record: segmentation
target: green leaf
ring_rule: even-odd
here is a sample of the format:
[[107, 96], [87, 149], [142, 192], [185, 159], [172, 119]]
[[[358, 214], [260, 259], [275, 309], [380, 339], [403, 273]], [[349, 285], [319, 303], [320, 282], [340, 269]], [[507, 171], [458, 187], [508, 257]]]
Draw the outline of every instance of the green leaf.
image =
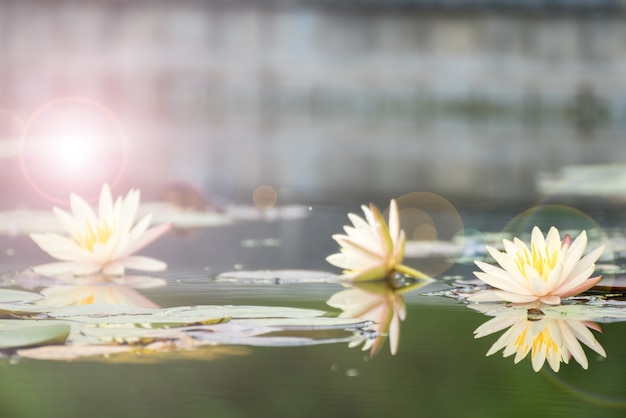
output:
[[36, 301], [45, 298], [41, 294], [37, 293], [9, 289], [0, 289], [0, 304], [21, 303], [27, 303]]
[[0, 329], [0, 349], [27, 347], [64, 343], [70, 334], [71, 328], [69, 324], [61, 323], [37, 323], [33, 324], [34, 321], [13, 321], [16, 323], [8, 327], [3, 325]]

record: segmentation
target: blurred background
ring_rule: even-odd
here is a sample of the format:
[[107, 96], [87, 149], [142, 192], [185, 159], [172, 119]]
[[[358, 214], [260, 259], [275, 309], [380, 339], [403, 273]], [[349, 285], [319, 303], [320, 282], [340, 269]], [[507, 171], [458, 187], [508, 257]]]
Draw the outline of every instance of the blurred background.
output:
[[619, 0], [183, 0], [0, 0], [0, 203], [5, 207], [25, 203], [41, 207], [64, 201], [71, 190], [88, 196], [96, 195], [105, 180], [120, 190], [139, 186], [146, 196], [157, 198], [171, 187], [189, 188], [211, 204], [250, 203], [255, 190], [264, 185], [275, 191], [279, 202], [363, 200], [425, 190], [468, 201], [534, 201], [556, 195], [593, 197], [621, 201], [626, 199], [626, 3]]

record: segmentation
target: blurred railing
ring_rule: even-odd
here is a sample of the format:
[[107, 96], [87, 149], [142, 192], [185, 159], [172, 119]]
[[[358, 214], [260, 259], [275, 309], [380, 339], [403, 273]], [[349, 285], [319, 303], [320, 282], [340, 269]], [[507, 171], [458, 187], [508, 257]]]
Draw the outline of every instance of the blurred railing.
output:
[[[518, 197], [535, 193], [535, 174], [542, 171], [555, 172], [564, 165], [583, 163], [621, 163], [625, 145], [621, 138], [626, 112], [626, 23], [623, 2], [606, 0], [480, 1], [445, 0], [245, 1], [19, 1], [0, 1], [0, 107], [26, 120], [39, 107], [57, 97], [79, 96], [98, 101], [117, 114], [128, 131], [132, 157], [142, 162], [128, 167], [128, 183], [185, 180], [230, 199], [245, 196], [259, 184], [268, 183], [294, 198], [376, 193], [388, 194], [419, 189], [492, 197]], [[19, 129], [3, 128], [3, 139], [19, 136]]]

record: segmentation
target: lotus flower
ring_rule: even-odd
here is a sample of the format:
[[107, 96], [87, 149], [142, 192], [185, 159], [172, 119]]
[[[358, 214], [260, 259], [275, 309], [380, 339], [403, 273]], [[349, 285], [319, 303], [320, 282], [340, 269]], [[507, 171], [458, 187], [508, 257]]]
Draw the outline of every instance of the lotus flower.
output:
[[325, 259], [331, 264], [344, 269], [342, 278], [352, 281], [361, 281], [388, 278], [396, 273], [400, 273], [419, 278], [429, 278], [425, 274], [402, 264], [406, 239], [404, 231], [400, 229], [398, 209], [395, 200], [391, 200], [389, 212], [389, 226], [385, 221], [379, 210], [371, 203], [369, 207], [361, 206], [366, 219], [352, 213], [347, 215], [354, 226], [344, 226], [345, 235], [341, 234], [333, 235], [333, 239], [338, 242], [341, 248], [339, 253], [332, 254]]
[[602, 276], [591, 277], [596, 263], [604, 249], [603, 245], [581, 258], [587, 245], [587, 236], [584, 230], [572, 243], [568, 234], [561, 242], [558, 231], [554, 226], [550, 229], [545, 239], [538, 227], [532, 229], [530, 250], [521, 240], [515, 238], [513, 242], [504, 239], [505, 252], [501, 252], [487, 245], [488, 251], [501, 267], [497, 267], [481, 261], [475, 261], [476, 265], [483, 271], [474, 273], [478, 278], [497, 289], [479, 292], [467, 299], [471, 301], [505, 301], [517, 303], [526, 303], [538, 301], [548, 304], [559, 304], [562, 298], [573, 296], [588, 290], [601, 280]]
[[[475, 338], [480, 338], [502, 330], [507, 329], [492, 346], [486, 355], [489, 356], [502, 349], [504, 358], [515, 354], [514, 363], [518, 363], [530, 353], [533, 370], [538, 372], [547, 360], [552, 370], [558, 373], [561, 362], [568, 364], [572, 356], [584, 369], [588, 369], [588, 361], [579, 340], [600, 355], [606, 358], [606, 352], [588, 329], [601, 332], [601, 328], [594, 322], [579, 318], [574, 314], [565, 315], [547, 310], [545, 312], [535, 307], [522, 307], [518, 309], [509, 308], [483, 324], [474, 331]], [[469, 305], [473, 308], [478, 305]]]
[[131, 255], [149, 244], [162, 235], [170, 228], [172, 224], [162, 224], [148, 229], [152, 217], [148, 214], [133, 226], [140, 199], [139, 191], [131, 190], [125, 198], [120, 197], [113, 203], [109, 185], [104, 185], [101, 191], [99, 202], [99, 212], [97, 216], [85, 200], [73, 194], [70, 197], [72, 215], [56, 207], [53, 210], [61, 224], [68, 232], [70, 236], [64, 236], [54, 233], [33, 233], [29, 235], [40, 248], [55, 258], [62, 261], [33, 267], [34, 272], [45, 275], [56, 275], [70, 273], [77, 275], [87, 275], [100, 272], [106, 275], [123, 275], [126, 269], [153, 271], [165, 270], [166, 266], [164, 262], [152, 258]]

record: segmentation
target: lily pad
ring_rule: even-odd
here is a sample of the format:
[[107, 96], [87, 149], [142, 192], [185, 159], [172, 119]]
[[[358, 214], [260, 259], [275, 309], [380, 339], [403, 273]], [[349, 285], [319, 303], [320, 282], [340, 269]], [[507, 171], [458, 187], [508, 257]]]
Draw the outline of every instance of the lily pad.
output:
[[37, 346], [51, 344], [64, 343], [70, 334], [71, 328], [69, 324], [61, 323], [33, 323], [29, 321], [13, 321], [16, 323], [9, 326], [3, 325], [0, 329], [0, 349], [6, 349]]
[[23, 303], [28, 303], [40, 300], [44, 298], [44, 296], [40, 294], [36, 293], [16, 290], [8, 289], [0, 289], [0, 304]]
[[[62, 341], [43, 338], [37, 340], [12, 342], [9, 347], [21, 347], [46, 343], [58, 343], [67, 340], [66, 346], [76, 348], [53, 348], [34, 350], [21, 350], [20, 354], [34, 358], [66, 359], [87, 356], [107, 356], [130, 351], [111, 347], [130, 347], [134, 350], [141, 350], [142, 355], [164, 351], [192, 350], [207, 345], [288, 346], [322, 344], [353, 341], [357, 330], [372, 325], [369, 321], [347, 318], [328, 317], [324, 311], [283, 307], [243, 306], [187, 306], [159, 309], [142, 308], [95, 304], [60, 307], [27, 306], [33, 310], [28, 314], [48, 318], [40, 321], [15, 319], [0, 321], [0, 327], [6, 326], [11, 329], [21, 329], [20, 323], [27, 327], [34, 323], [50, 323], [64, 330]], [[3, 305], [5, 309], [12, 305]]]

